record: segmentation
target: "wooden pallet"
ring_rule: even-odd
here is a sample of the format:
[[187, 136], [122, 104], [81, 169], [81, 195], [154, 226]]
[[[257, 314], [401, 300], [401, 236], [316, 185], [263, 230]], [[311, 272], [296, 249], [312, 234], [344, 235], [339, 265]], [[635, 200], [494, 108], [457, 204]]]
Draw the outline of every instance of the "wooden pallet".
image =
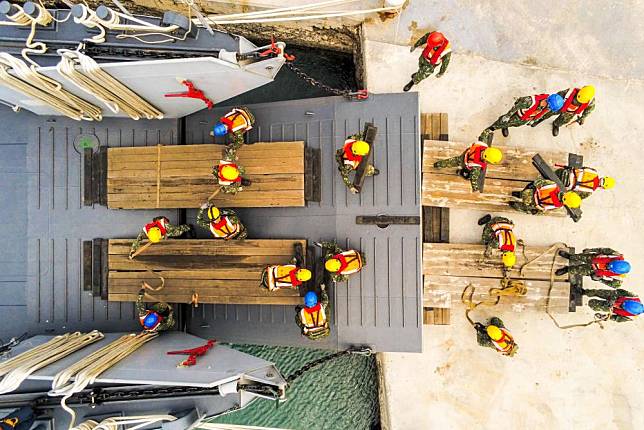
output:
[[[109, 208], [135, 209], [154, 208], [198, 208], [212, 193], [216, 187], [212, 172], [213, 166], [218, 165], [223, 145], [204, 144], [200, 145], [162, 145], [147, 147], [110, 148], [107, 152], [107, 203]], [[273, 206], [292, 207], [305, 205], [305, 169], [304, 142], [288, 142], [258, 143], [243, 146], [239, 151], [239, 164], [245, 168], [245, 176], [253, 183], [235, 196], [221, 193], [212, 202], [221, 207], [266, 207]]]
[[[474, 209], [491, 212], [515, 212], [509, 205], [512, 191], [521, 191], [527, 184], [541, 176], [532, 164], [532, 157], [538, 152], [509, 148], [499, 147], [504, 153], [503, 163], [499, 165], [488, 165], [483, 194], [471, 192], [471, 187], [469, 182], [456, 174], [456, 168], [439, 169], [433, 168], [433, 163], [438, 160], [459, 155], [469, 144], [465, 142], [457, 142], [433, 140], [425, 140], [423, 147], [422, 182], [422, 206], [433, 206]], [[539, 152], [546, 162], [552, 166], [556, 164], [567, 165], [569, 154], [564, 152], [550, 153]], [[545, 212], [550, 216], [566, 216], [566, 212], [562, 209]]]
[[[483, 258], [484, 246], [477, 244], [460, 244], [426, 243], [423, 246], [423, 271], [424, 279], [423, 306], [430, 308], [464, 308], [461, 304], [461, 295], [465, 287], [471, 283], [475, 288], [474, 300], [479, 301], [487, 297], [489, 288], [498, 288], [502, 277], [502, 265], [499, 251], [495, 251], [490, 258]], [[521, 248], [517, 250], [517, 265], [510, 273], [511, 279], [523, 279], [528, 289], [527, 295], [522, 297], [503, 297], [497, 307], [513, 311], [534, 310], [545, 311], [552, 260], [552, 256], [545, 256], [527, 268], [522, 276], [518, 270], [525, 262], [531, 260], [546, 251], [546, 247], [526, 247], [524, 258]], [[555, 276], [555, 282], [551, 296], [550, 309], [555, 312], [568, 312], [571, 298], [568, 274], [561, 276]], [[568, 261], [558, 256], [555, 261], [555, 270], [566, 265]]]
[[133, 260], [127, 259], [132, 239], [110, 239], [108, 245], [108, 254], [107, 297], [109, 301], [136, 301], [141, 282], [145, 280], [155, 287], [159, 282], [158, 274], [165, 279], [165, 288], [153, 296], [170, 303], [190, 303], [193, 293], [198, 293], [198, 303], [295, 305], [301, 303], [300, 291], [288, 289], [271, 292], [259, 286], [263, 268], [272, 264], [288, 264], [295, 253], [296, 245], [300, 245], [302, 250], [306, 250], [306, 240], [248, 240], [227, 242], [209, 239], [200, 240], [196, 239], [166, 240], [152, 246]]

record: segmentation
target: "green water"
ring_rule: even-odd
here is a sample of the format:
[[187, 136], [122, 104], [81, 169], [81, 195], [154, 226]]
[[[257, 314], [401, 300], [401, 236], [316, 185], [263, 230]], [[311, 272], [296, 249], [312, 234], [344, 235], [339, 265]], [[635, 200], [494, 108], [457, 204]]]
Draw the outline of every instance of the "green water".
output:
[[[276, 402], [260, 399], [246, 408], [215, 419], [210, 422], [255, 426], [273, 427], [297, 430], [303, 429], [312, 430], [325, 429], [340, 430], [344, 429], [359, 430], [379, 429], [378, 385], [375, 356], [350, 355], [333, 360], [311, 370], [295, 380], [287, 391], [287, 401], [276, 407]], [[250, 345], [228, 345], [236, 349], [276, 363], [278, 369], [286, 377], [308, 362], [329, 354], [329, 351], [300, 348]]]

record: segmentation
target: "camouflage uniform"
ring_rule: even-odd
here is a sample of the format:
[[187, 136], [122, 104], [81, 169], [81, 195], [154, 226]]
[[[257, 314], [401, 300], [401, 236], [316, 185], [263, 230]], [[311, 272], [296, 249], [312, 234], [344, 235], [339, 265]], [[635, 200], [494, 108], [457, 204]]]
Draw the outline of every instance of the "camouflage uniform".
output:
[[[340, 172], [343, 183], [351, 190], [353, 189], [353, 183], [349, 176], [353, 172], [356, 170], [351, 166], [344, 163], [344, 152], [344, 146], [337, 150], [335, 158], [337, 163], [339, 172]], [[376, 175], [379, 171], [372, 165], [368, 165], [366, 171], [365, 176], [372, 176]], [[346, 139], [363, 140], [362, 134], [354, 134]]]
[[[337, 246], [336, 242], [332, 241], [323, 241], [319, 243], [323, 251], [325, 263], [329, 259], [338, 254], [345, 252], [343, 249]], [[336, 273], [329, 273], [334, 282], [342, 282], [348, 279], [348, 275], [343, 275]], [[365, 267], [367, 263], [366, 259], [363, 253], [359, 252], [362, 263], [362, 267]]]
[[[166, 236], [163, 237], [163, 239], [171, 237], [178, 237], [187, 232], [191, 231], [191, 225], [181, 225], [175, 226], [169, 223], [167, 223], [165, 227], [166, 229]], [[132, 244], [130, 254], [133, 254], [142, 244], [142, 240], [147, 239], [147, 235], [145, 231], [142, 231], [137, 237]], [[157, 217], [153, 218], [154, 222], [165, 217]]]
[[[224, 150], [223, 157], [225, 160], [232, 161], [238, 161], [237, 150], [246, 142], [244, 137], [247, 131], [240, 131], [242, 130], [228, 133], [229, 141]], [[255, 121], [255, 118], [248, 108], [244, 107], [236, 107], [235, 109], [243, 110], [247, 115], [250, 119], [250, 126], [254, 125]]]
[[[620, 289], [613, 290], [603, 289], [584, 289], [583, 294], [589, 297], [598, 297], [601, 299], [593, 299], [589, 300], [588, 305], [590, 308], [598, 312], [604, 312], [608, 313], [612, 311], [615, 301], [621, 297], [636, 297], [634, 294], [626, 290]], [[622, 322], [631, 321], [630, 317], [623, 316], [615, 314], [612, 314], [610, 319], [617, 322]]]
[[[539, 122], [542, 122], [549, 118], [553, 116], [558, 115], [558, 116], [552, 124], [557, 127], [561, 127], [566, 125], [571, 122], [575, 114], [566, 112], [560, 113], [550, 111], [545, 115], [541, 118]], [[590, 115], [595, 108], [595, 103], [593, 98], [590, 102], [585, 110], [581, 114], [580, 118], [575, 121], [582, 126], [587, 116]], [[565, 101], [569, 89], [557, 92]], [[572, 105], [579, 106], [575, 99]]]
[[485, 225], [483, 229], [482, 238], [482, 243], [486, 246], [485, 255], [490, 256], [493, 250], [499, 249], [499, 243], [498, 239], [496, 235], [492, 230], [492, 226], [497, 223], [503, 223], [514, 224], [511, 220], [507, 218], [499, 216], [491, 218]]
[[600, 277], [596, 276], [595, 271], [592, 266], [592, 259], [600, 255], [615, 256], [621, 255], [615, 250], [608, 248], [590, 248], [582, 250], [582, 253], [576, 254], [567, 254], [569, 261], [568, 273], [574, 275], [589, 276], [592, 280], [601, 282], [604, 284], [613, 288], [619, 288], [622, 284], [622, 280], [616, 279], [606, 280]]
[[[554, 171], [559, 178], [567, 189], [570, 189], [572, 183], [571, 178], [573, 168], [569, 167], [564, 168], [560, 168]], [[591, 196], [593, 193], [576, 190], [574, 191], [579, 195], [581, 199], [585, 199]]]
[[[235, 236], [228, 239], [235, 239], [239, 240], [247, 238], [247, 229], [241, 222], [235, 211], [228, 209], [220, 209], [220, 216], [225, 216], [234, 224], [239, 224], [239, 233]], [[200, 208], [200, 209], [197, 215], [197, 224], [206, 230], [210, 231], [210, 222], [211, 222], [205, 214], [208, 208]]]
[[[242, 182], [234, 182], [229, 185], [219, 185], [222, 191], [226, 194], [230, 194], [234, 195], [243, 190]], [[219, 184], [219, 178], [218, 173], [219, 165], [213, 167], [213, 175], [217, 184]], [[246, 170], [242, 166], [238, 165], [237, 164], [237, 168], [241, 177], [242, 177]], [[231, 162], [235, 162], [235, 160], [223, 158], [223, 160]]]
[[531, 107], [533, 103], [533, 100], [531, 96], [517, 98], [514, 105], [505, 115], [499, 117], [494, 123], [482, 132], [478, 139], [480, 141], [490, 143], [492, 133], [498, 129], [506, 129], [510, 127], [518, 127], [528, 125], [534, 127], [541, 123], [551, 112], [549, 108], [547, 113], [539, 119], [535, 121], [531, 120], [522, 120], [519, 114], [519, 110], [525, 110]]
[[[305, 326], [300, 317], [300, 313], [303, 308], [302, 306], [298, 306], [294, 309], [296, 309], [295, 321], [298, 326], [302, 330], [302, 335], [306, 337], [311, 340], [319, 340], [323, 338], [328, 337], [330, 333], [330, 327], [325, 330], [320, 330], [313, 333], [304, 333]], [[329, 326], [329, 298], [324, 288], [322, 288], [320, 294], [320, 304], [327, 318], [326, 322]]]
[[[503, 322], [500, 318], [496, 317], [492, 317], [484, 324], [480, 323], [476, 323], [474, 327], [477, 333], [477, 341], [478, 345], [491, 348], [498, 351], [490, 337], [487, 332], [487, 328], [489, 325], [493, 325], [497, 327], [502, 328], [507, 330]], [[514, 350], [511, 355], [515, 353], [518, 347], [515, 343]]]
[[173, 328], [175, 322], [172, 308], [169, 304], [162, 302], [158, 302], [151, 305], [148, 310], [144, 302], [145, 290], [141, 289], [139, 292], [138, 298], [136, 304], [136, 310], [139, 318], [144, 318], [147, 314], [149, 310], [156, 312], [163, 318], [161, 322], [153, 331], [158, 332], [168, 330]]
[[[546, 212], [537, 206], [534, 200], [534, 192], [536, 188], [552, 184], [552, 181], [543, 178], [539, 178], [526, 186], [520, 193], [521, 202], [515, 202], [513, 201], [509, 203], [512, 208], [520, 212], [536, 215], [541, 215]], [[564, 193], [560, 193], [561, 196]]]
[[[418, 61], [418, 71], [414, 73], [411, 77], [414, 85], [418, 85], [423, 80], [427, 78], [433, 74], [438, 64], [434, 65], [421, 54]], [[445, 73], [451, 58], [451, 53], [447, 53], [442, 59], [440, 63], [440, 69], [436, 77], [439, 78]], [[432, 32], [429, 32], [417, 40], [412, 49], [413, 50], [427, 43], [427, 39]]]
[[[479, 180], [483, 173], [483, 169], [479, 167], [467, 168], [465, 164], [465, 158], [467, 153], [466, 149], [461, 155], [437, 161], [433, 165], [433, 167], [441, 169], [451, 167], [458, 167], [462, 170], [458, 173], [469, 179], [473, 193], [480, 191]], [[464, 171], [468, 174], [463, 175]]]

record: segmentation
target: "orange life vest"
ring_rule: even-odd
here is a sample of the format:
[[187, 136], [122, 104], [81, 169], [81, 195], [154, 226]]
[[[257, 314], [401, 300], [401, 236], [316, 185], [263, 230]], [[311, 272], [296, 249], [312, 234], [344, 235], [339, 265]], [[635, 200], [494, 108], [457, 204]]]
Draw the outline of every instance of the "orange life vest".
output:
[[514, 252], [516, 244], [516, 238], [513, 232], [513, 224], [504, 222], [499, 222], [490, 226], [492, 230], [495, 235], [498, 242], [498, 246], [501, 251], [507, 251]]
[[363, 266], [363, 262], [360, 253], [354, 250], [350, 250], [342, 253], [334, 255], [332, 258], [340, 260], [341, 265], [339, 269], [336, 273], [343, 275], [348, 275], [359, 272]]
[[210, 230], [214, 237], [226, 239], [234, 237], [239, 233], [240, 227], [238, 223], [233, 223], [228, 216], [223, 215], [217, 220], [211, 221], [209, 226]]
[[578, 105], [576, 105], [572, 102], [576, 101], [576, 96], [579, 91], [579, 88], [573, 88], [568, 90], [566, 94], [565, 99], [563, 106], [560, 111], [562, 113], [571, 113], [578, 117], [585, 111], [589, 104], [590, 103], [585, 103]]
[[542, 106], [541, 105], [542, 102], [548, 99], [549, 95], [547, 94], [531, 95], [532, 105], [526, 109], [519, 109], [517, 113], [522, 121], [536, 121], [542, 117], [550, 110], [548, 105]]
[[544, 210], [550, 210], [559, 208], [563, 206], [563, 203], [559, 197], [560, 189], [558, 185], [554, 183], [550, 184], [544, 185], [535, 189], [533, 196], [536, 206]]
[[441, 44], [437, 45], [431, 44], [428, 39], [427, 44], [422, 53], [422, 55], [430, 64], [435, 65], [439, 64], [445, 56], [451, 52], [451, 46], [448, 40], [444, 40]]
[[355, 155], [352, 151], [352, 147], [356, 140], [354, 139], [346, 139], [343, 148], [343, 155], [342, 157], [345, 165], [349, 165], [354, 171], [358, 166], [363, 159], [363, 156]]
[[167, 224], [169, 224], [169, 220], [165, 217], [161, 217], [161, 218], [145, 225], [144, 227], [144, 231], [147, 235], [151, 228], [158, 227], [161, 233], [162, 237], [166, 237], [167, 233]]
[[274, 291], [283, 288], [296, 288], [303, 283], [297, 279], [296, 275], [298, 268], [294, 265], [276, 265], [267, 267], [267, 286], [270, 291]]
[[223, 160], [220, 160], [218, 168], [217, 175], [219, 185], [228, 186], [226, 185], [231, 185], [235, 183], [240, 183], [242, 180], [241, 175], [235, 180], [234, 181], [230, 181], [226, 179], [222, 176], [222, 168], [227, 165], [234, 167], [238, 169], [240, 168], [235, 164], [235, 163]]
[[235, 132], [240, 131], [245, 132], [252, 129], [252, 119], [248, 112], [247, 113], [244, 109], [234, 108], [231, 112], [227, 113], [224, 117], [220, 118], [220, 122], [226, 126], [229, 132]]
[[328, 322], [324, 308], [319, 302], [314, 306], [309, 308], [305, 307], [300, 310], [300, 319], [304, 327], [304, 333], [307, 334], [312, 331], [326, 329], [328, 326]]
[[600, 186], [601, 180], [596, 170], [591, 168], [584, 167], [580, 169], [572, 169], [571, 186], [571, 191], [577, 191], [591, 193], [593, 192]]
[[487, 163], [483, 159], [483, 152], [488, 149], [488, 145], [484, 143], [480, 142], [475, 142], [466, 150], [464, 158], [464, 164], [467, 169], [472, 169], [478, 167], [482, 169], [486, 169]]

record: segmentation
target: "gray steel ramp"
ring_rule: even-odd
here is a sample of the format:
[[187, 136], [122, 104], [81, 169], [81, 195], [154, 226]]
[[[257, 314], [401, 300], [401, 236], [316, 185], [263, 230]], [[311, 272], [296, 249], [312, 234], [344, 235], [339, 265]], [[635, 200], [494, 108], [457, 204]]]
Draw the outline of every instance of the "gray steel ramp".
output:
[[[50, 118], [37, 116], [24, 112], [16, 114], [3, 107], [0, 111], [1, 119], [4, 125], [0, 148], [0, 173], [3, 177], [0, 185], [5, 223], [0, 232], [2, 239], [0, 262], [2, 269], [0, 281], [1, 294], [8, 296], [2, 303], [8, 305], [6, 312], [0, 313], [0, 338], [5, 338], [28, 331], [32, 334], [96, 329], [108, 331], [121, 331], [137, 329], [133, 303], [107, 303], [82, 290], [82, 241], [95, 238], [132, 237], [139, 233], [142, 225], [154, 216], [164, 214], [175, 222], [178, 211], [110, 211], [100, 206], [89, 207], [83, 206], [82, 158], [73, 147], [74, 138], [81, 133], [94, 133], [103, 146], [133, 146], [177, 143], [177, 120], [139, 121], [108, 119], [96, 124], [80, 123], [60, 117]], [[5, 175], [11, 175], [12, 183], [5, 181]]]
[[[320, 148], [322, 155], [322, 202], [308, 202], [304, 208], [258, 208], [238, 210], [252, 238], [305, 238], [312, 242], [337, 238], [340, 244], [359, 248], [366, 254], [367, 266], [361, 273], [331, 290], [333, 335], [322, 342], [312, 342], [301, 337], [294, 322], [295, 314], [293, 307], [272, 306], [204, 305], [193, 311], [188, 331], [203, 337], [212, 337], [227, 341], [306, 346], [339, 349], [358, 344], [366, 344], [380, 351], [421, 351], [421, 316], [420, 225], [392, 225], [384, 229], [370, 225], [356, 225], [355, 217], [361, 215], [420, 215], [420, 162], [417, 94], [376, 95], [363, 102], [350, 102], [341, 97], [300, 100], [250, 106], [258, 122], [250, 137], [250, 141], [304, 140], [309, 147]], [[374, 122], [378, 129], [374, 155], [375, 164], [382, 172], [376, 178], [367, 178], [362, 194], [356, 196], [347, 191], [336, 170], [334, 154], [348, 135], [361, 131], [367, 121]], [[212, 138], [208, 134], [215, 121], [227, 110], [223, 108], [198, 113], [187, 117], [187, 143], [212, 143]], [[194, 219], [196, 211], [190, 210], [187, 219]]]

